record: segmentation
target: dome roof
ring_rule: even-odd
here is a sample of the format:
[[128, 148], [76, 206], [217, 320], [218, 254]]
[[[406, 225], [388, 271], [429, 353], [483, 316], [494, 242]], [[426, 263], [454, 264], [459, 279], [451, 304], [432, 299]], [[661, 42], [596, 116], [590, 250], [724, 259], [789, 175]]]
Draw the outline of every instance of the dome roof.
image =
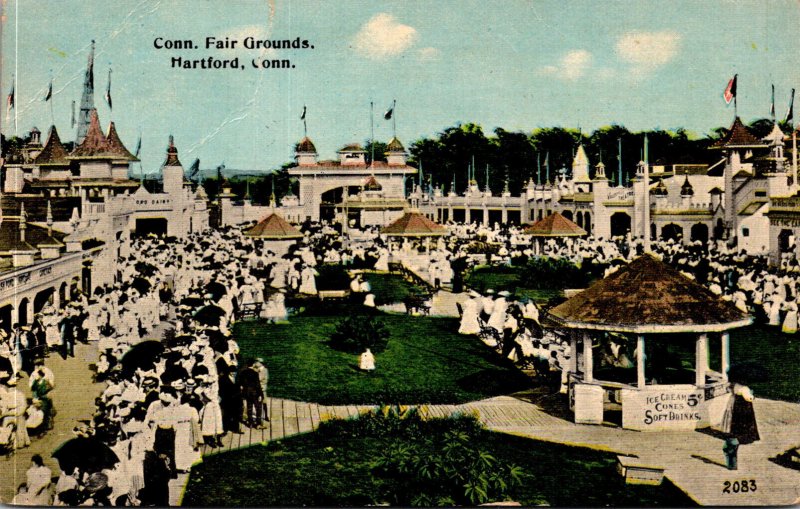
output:
[[169, 137], [169, 145], [167, 149], [167, 157], [164, 166], [182, 166], [178, 158], [178, 152], [176, 146], [175, 148], [174, 139], [171, 134]]
[[651, 190], [651, 193], [657, 196], [666, 196], [668, 195], [668, 191], [665, 184], [664, 184], [663, 180], [660, 180], [656, 186]]
[[681, 187], [681, 196], [692, 196], [694, 193], [693, 187], [689, 181], [688, 179], [688, 175], [686, 175], [685, 180]]
[[300, 153], [303, 152], [317, 153], [315, 146], [309, 137], [306, 136], [300, 140], [296, 147], [296, 152]]
[[364, 153], [365, 151], [361, 145], [357, 143], [353, 143], [345, 145], [342, 149], [341, 149], [337, 152], [342, 153], [348, 152], [353, 153]]

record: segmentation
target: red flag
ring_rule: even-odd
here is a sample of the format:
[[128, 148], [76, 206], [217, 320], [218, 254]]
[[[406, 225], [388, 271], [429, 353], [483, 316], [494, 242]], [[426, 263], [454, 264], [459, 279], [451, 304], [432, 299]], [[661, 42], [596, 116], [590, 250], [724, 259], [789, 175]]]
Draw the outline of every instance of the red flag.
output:
[[733, 78], [731, 78], [724, 92], [723, 96], [726, 104], [730, 104], [731, 101], [736, 97], [737, 85], [737, 80], [738, 74], [735, 74]]

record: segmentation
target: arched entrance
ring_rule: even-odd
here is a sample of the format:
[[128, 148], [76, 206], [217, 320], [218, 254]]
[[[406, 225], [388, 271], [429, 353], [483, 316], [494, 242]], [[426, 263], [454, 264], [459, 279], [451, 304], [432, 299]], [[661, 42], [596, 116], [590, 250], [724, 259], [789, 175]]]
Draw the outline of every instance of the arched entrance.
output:
[[159, 236], [166, 236], [168, 229], [168, 222], [166, 218], [137, 218], [135, 226], [135, 235], [140, 237], [152, 234]]
[[64, 309], [67, 304], [67, 283], [63, 282], [60, 286], [58, 291], [59, 301], [59, 305], [60, 309]]
[[624, 212], [616, 212], [610, 217], [611, 235], [613, 237], [627, 235], [631, 230], [631, 219], [630, 215]]
[[6, 333], [10, 333], [12, 324], [11, 322], [12, 318], [13, 305], [9, 304], [4, 306], [0, 307], [0, 329], [3, 329]]
[[35, 314], [40, 312], [45, 306], [54, 296], [55, 292], [55, 288], [48, 288], [37, 293], [34, 298], [34, 305], [33, 309]]
[[17, 323], [20, 325], [27, 325], [29, 321], [28, 311], [28, 307], [30, 302], [28, 298], [23, 298], [18, 305], [18, 316]]
[[571, 221], [573, 220], [573, 215], [572, 211], [566, 210], [565, 210], [561, 212], [561, 214], [562, 216]]
[[582, 228], [583, 228], [584, 224], [583, 226], [584, 219], [583, 221], [583, 212], [579, 211], [578, 211], [576, 215], [576, 218], [575, 223]]
[[724, 228], [724, 224], [722, 219], [718, 218], [715, 225], [713, 233], [714, 239], [718, 240], [723, 238], [725, 229]]
[[781, 253], [793, 251], [795, 243], [795, 238], [792, 230], [788, 229], [782, 229], [778, 236], [778, 246]]
[[347, 196], [358, 194], [361, 189], [361, 186], [342, 186], [328, 190], [320, 195], [320, 220], [333, 221], [336, 217], [336, 208], [337, 204], [341, 204]]
[[591, 213], [587, 211], [583, 213], [583, 226], [582, 226], [587, 233], [587, 234], [591, 235], [592, 233], [592, 226]]
[[707, 224], [698, 223], [693, 225], [692, 226], [690, 232], [692, 242], [699, 241], [704, 244], [708, 242], [708, 236], [709, 232]]
[[671, 240], [675, 241], [679, 241], [683, 234], [683, 228], [673, 222], [662, 227], [661, 235], [663, 240], [667, 241]]

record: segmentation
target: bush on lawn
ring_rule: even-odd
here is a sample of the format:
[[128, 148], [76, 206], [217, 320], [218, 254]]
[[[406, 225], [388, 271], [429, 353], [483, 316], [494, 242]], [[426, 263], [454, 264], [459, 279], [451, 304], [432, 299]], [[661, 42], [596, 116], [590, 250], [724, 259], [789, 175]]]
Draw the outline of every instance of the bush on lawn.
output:
[[339, 350], [351, 353], [360, 353], [369, 348], [374, 354], [383, 351], [387, 344], [390, 333], [383, 322], [374, 315], [352, 314], [337, 324], [335, 331], [331, 337], [331, 346]]
[[326, 264], [317, 267], [318, 274], [316, 277], [316, 285], [318, 290], [345, 290], [349, 288], [351, 278], [342, 265], [334, 264]]
[[569, 260], [563, 258], [535, 257], [529, 260], [519, 279], [519, 286], [523, 288], [542, 289], [584, 288], [588, 283], [589, 278], [582, 270]]

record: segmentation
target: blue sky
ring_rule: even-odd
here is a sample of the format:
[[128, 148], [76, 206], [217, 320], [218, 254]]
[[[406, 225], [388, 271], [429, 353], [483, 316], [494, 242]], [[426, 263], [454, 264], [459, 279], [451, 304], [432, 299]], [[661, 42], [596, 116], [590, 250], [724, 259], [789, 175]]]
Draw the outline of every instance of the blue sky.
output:
[[[35, 125], [43, 131], [52, 123], [50, 105], [41, 101], [51, 75], [54, 83], [53, 116], [63, 140], [75, 138], [70, 125], [70, 102], [79, 103], [90, 40], [96, 38], [95, 100], [104, 129], [113, 118], [124, 142], [132, 150], [141, 131], [143, 171], [156, 172], [163, 160], [168, 134], [173, 134], [185, 167], [197, 156], [205, 169], [223, 162], [230, 168], [269, 170], [291, 159], [293, 144], [304, 134], [300, 114], [306, 104], [309, 133], [324, 159], [335, 157], [335, 151], [348, 142], [366, 140], [370, 134], [370, 101], [375, 101], [375, 138], [388, 141], [393, 132], [381, 115], [396, 98], [397, 136], [406, 144], [460, 122], [477, 122], [488, 132], [497, 127], [525, 131], [548, 126], [580, 127], [586, 131], [616, 122], [633, 130], [684, 127], [699, 134], [732, 121], [733, 111], [720, 97], [729, 77], [739, 72], [739, 114], [746, 121], [769, 114], [771, 82], [775, 84], [778, 116], [784, 116], [791, 87], [800, 88], [799, 39], [800, 8], [795, 0], [655, 1], [486, 1], [244, 0], [230, 2], [141, 0], [20, 1], [17, 21], [15, 0], [3, 0], [2, 95], [7, 96], [16, 64], [18, 130], [21, 135]], [[206, 36], [238, 38], [309, 39], [314, 50], [159, 50], [152, 47], [154, 38], [191, 39], [202, 46]], [[245, 71], [171, 69], [171, 56], [234, 58], [249, 65]], [[290, 70], [259, 70], [248, 68], [252, 57], [289, 58], [296, 67]], [[103, 101], [109, 65], [112, 69], [113, 113]], [[3, 133], [13, 133], [13, 111], [11, 125], [3, 124]]]

